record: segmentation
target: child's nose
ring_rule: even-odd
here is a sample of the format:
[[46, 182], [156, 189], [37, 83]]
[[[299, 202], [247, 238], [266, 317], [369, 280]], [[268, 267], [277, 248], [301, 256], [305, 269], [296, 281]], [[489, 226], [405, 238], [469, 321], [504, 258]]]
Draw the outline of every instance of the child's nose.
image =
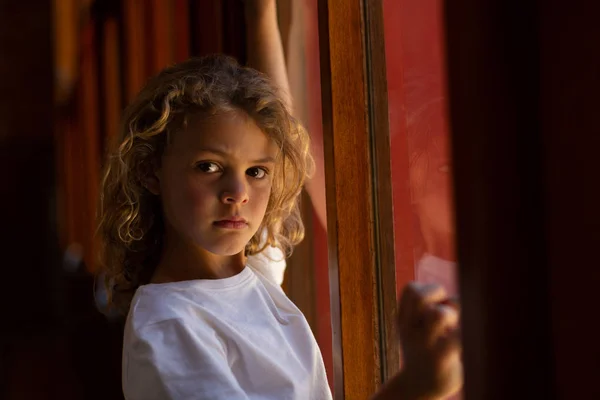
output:
[[221, 201], [226, 204], [244, 204], [248, 202], [248, 194], [246, 186], [243, 182], [231, 182], [227, 187], [221, 194]]

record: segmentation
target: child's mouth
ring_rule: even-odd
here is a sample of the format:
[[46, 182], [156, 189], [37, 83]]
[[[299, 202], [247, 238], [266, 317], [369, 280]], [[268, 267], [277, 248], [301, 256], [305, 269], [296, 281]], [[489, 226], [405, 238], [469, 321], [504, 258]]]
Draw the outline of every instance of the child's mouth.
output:
[[230, 220], [223, 220], [215, 221], [213, 224], [217, 227], [225, 229], [243, 229], [247, 227], [248, 225], [247, 221], [246, 221], [242, 219], [234, 219]]

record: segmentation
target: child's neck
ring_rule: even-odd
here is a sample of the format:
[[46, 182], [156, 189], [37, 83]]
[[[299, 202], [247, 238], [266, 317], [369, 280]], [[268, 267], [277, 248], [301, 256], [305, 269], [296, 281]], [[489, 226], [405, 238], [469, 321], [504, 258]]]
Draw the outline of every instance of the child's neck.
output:
[[206, 250], [178, 240], [165, 240], [161, 258], [151, 279], [151, 283], [160, 283], [173, 282], [202, 279], [222, 279], [234, 276], [241, 272], [245, 268], [246, 258], [243, 251], [237, 254], [230, 256], [222, 256], [211, 253]]

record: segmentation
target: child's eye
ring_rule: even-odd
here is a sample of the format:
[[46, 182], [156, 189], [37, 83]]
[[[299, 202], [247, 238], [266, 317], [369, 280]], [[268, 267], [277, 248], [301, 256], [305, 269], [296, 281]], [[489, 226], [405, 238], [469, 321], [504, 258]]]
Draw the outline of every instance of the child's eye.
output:
[[214, 173], [219, 171], [220, 167], [216, 163], [212, 162], [201, 162], [196, 165], [196, 168], [206, 173]]
[[248, 175], [256, 179], [261, 179], [265, 178], [268, 173], [266, 169], [258, 167], [248, 168], [247, 173]]

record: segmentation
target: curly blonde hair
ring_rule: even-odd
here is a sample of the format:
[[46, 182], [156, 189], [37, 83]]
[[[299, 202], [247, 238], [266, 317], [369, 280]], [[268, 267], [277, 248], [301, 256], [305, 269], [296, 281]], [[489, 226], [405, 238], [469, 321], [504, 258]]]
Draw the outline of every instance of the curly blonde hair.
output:
[[313, 163], [309, 149], [309, 138], [306, 131], [292, 116], [278, 94], [277, 89], [263, 73], [241, 66], [233, 59], [225, 56], [211, 56], [192, 59], [167, 68], [150, 80], [124, 112], [119, 134], [107, 157], [101, 186], [98, 233], [101, 244], [100, 257], [100, 268], [108, 294], [109, 309], [126, 313], [134, 293], [139, 286], [149, 282], [161, 255], [164, 227], [160, 197], [152, 194], [145, 187], [148, 178], [160, 164], [161, 157], [173, 134], [186, 127], [187, 116], [201, 112], [212, 114], [223, 111], [241, 110], [249, 115], [280, 149], [267, 210], [261, 226], [246, 247], [246, 255], [261, 253], [268, 246], [277, 246], [288, 256], [305, 235], [299, 207], [299, 196], [305, 180], [313, 169]]

